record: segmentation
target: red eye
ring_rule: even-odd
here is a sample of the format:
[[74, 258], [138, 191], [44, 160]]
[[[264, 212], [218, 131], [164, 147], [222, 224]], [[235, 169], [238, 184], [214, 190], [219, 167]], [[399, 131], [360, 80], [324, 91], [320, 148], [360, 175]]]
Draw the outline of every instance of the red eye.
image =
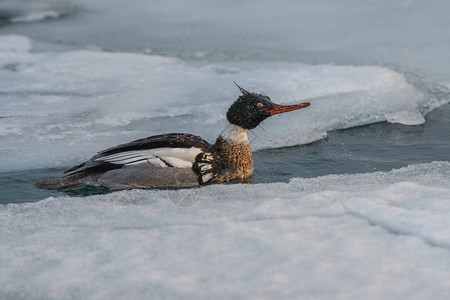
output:
[[264, 106], [262, 103], [257, 103], [257, 107], [261, 107], [260, 108]]

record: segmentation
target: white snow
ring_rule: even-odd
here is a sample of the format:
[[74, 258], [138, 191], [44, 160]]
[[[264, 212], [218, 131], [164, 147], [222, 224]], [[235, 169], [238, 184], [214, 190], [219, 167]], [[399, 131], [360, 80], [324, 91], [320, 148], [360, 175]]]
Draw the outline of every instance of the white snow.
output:
[[0, 110], [0, 165], [3, 171], [35, 168], [67, 166], [85, 160], [100, 150], [135, 139], [166, 132], [184, 132], [197, 134], [212, 142], [226, 126], [225, 114], [229, 106], [240, 94], [233, 81], [251, 91], [267, 93], [275, 103], [290, 104], [311, 100], [311, 106], [305, 109], [273, 117], [265, 121], [255, 130], [248, 133], [254, 149], [285, 146], [309, 143], [323, 138], [328, 131], [384, 121], [397, 122], [410, 125], [424, 122], [423, 115], [440, 104], [408, 84], [402, 75], [386, 68], [367, 66], [308, 65], [296, 63], [239, 62], [202, 64], [153, 55], [83, 50], [58, 53], [50, 52], [32, 53], [28, 51], [29, 38], [4, 36], [0, 38], [0, 50], [9, 47], [5, 40], [12, 40], [11, 46], [18, 51], [0, 51], [0, 88], [2, 99]]
[[1, 205], [0, 210], [0, 299], [193, 299], [271, 299], [275, 298], [310, 299], [444, 299], [450, 294], [450, 162], [435, 162], [427, 164], [414, 165], [397, 170], [367, 174], [333, 175], [310, 179], [294, 179], [289, 183], [245, 185], [216, 185], [199, 189], [170, 191], [134, 190], [81, 198], [67, 197], [50, 198], [34, 203]]
[[61, 17], [59, 13], [54, 11], [48, 10], [49, 11], [45, 11], [33, 12], [26, 15], [20, 16], [15, 17], [11, 18], [11, 22], [14, 23], [24, 22], [27, 23], [36, 22], [51, 18], [56, 18]]
[[[31, 41], [29, 38], [19, 35], [0, 35], [0, 52], [27, 52], [31, 50], [32, 46]], [[5, 53], [2, 53], [1, 58], [2, 56], [2, 64], [8, 63], [8, 58]]]

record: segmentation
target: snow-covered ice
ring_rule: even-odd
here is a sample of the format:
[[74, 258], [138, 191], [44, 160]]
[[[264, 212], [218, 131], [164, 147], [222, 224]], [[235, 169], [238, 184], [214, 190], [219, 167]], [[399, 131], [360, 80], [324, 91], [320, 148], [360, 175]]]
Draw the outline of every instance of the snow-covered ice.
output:
[[[393, 171], [367, 174], [333, 175], [309, 179], [294, 179], [287, 183], [209, 186], [201, 189], [170, 191], [134, 190], [81, 198], [67, 197], [50, 198], [34, 203], [1, 205], [0, 210], [0, 299], [187, 299], [237, 298], [244, 299], [279, 298], [314, 299], [444, 299], [450, 294], [450, 162], [435, 162], [427, 164], [414, 165]], [[191, 205], [177, 205], [180, 199]]]
[[0, 52], [2, 52], [2, 63], [3, 67], [8, 64], [8, 56], [7, 52], [27, 52], [31, 50], [32, 49], [31, 40], [28, 38], [24, 36], [18, 35], [0, 35]]
[[61, 15], [57, 12], [49, 10], [50, 11], [43, 11], [35, 13], [31, 13], [27, 15], [21, 16], [19, 16], [11, 18], [11, 22], [15, 23], [20, 22], [35, 22], [44, 20], [50, 18], [57, 18]]

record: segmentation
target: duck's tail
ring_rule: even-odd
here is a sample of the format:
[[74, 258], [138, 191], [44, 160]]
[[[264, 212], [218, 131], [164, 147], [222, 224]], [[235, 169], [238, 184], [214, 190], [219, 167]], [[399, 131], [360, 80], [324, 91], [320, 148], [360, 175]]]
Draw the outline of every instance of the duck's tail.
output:
[[35, 183], [36, 188], [47, 189], [69, 190], [85, 185], [87, 185], [80, 182], [69, 182], [63, 178], [53, 178], [55, 179], [51, 179]]
[[46, 180], [35, 183], [36, 188], [48, 189], [69, 190], [88, 185], [95, 185], [94, 179], [92, 176], [81, 173], [69, 175], [63, 177]]

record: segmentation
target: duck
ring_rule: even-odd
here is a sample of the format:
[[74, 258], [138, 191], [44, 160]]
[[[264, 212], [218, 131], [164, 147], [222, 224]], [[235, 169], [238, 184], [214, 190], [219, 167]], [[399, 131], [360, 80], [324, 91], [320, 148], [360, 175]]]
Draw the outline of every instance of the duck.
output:
[[209, 184], [239, 182], [243, 183], [251, 181], [254, 170], [252, 149], [247, 135], [248, 131], [254, 129], [266, 119], [272, 116], [297, 110], [310, 106], [309, 102], [290, 105], [282, 105], [274, 103], [268, 96], [261, 94], [247, 91], [235, 83], [241, 93], [228, 109], [226, 116], [228, 123], [213, 145], [209, 143], [200, 137], [192, 134], [182, 133], [169, 133], [147, 137], [109, 148], [99, 152], [88, 160], [65, 171], [64, 176], [35, 183], [37, 188], [64, 190], [69, 191], [84, 187], [100, 187], [112, 190], [165, 188], [181, 188], [196, 187]]

